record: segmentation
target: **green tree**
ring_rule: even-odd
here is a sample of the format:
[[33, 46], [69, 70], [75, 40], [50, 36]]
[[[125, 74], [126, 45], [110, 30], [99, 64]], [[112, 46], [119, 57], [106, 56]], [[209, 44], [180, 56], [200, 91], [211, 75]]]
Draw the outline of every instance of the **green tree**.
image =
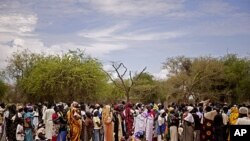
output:
[[[47, 56], [41, 55], [33, 55], [35, 59], [29, 62], [29, 59], [25, 59], [30, 65], [20, 65], [25, 67], [19, 67], [16, 70], [16, 63], [12, 69], [12, 62], [17, 62], [15, 59], [19, 59], [20, 54], [15, 54], [11, 60], [9, 67], [9, 69], [15, 70], [10, 74], [19, 74], [14, 76], [19, 76], [15, 84], [19, 86], [19, 90], [23, 95], [27, 96], [27, 101], [51, 101], [49, 102], [58, 101], [65, 101], [70, 102], [74, 100], [84, 101], [88, 101], [92, 100], [100, 93], [107, 83], [107, 77], [101, 69], [103, 65], [96, 59], [86, 55], [83, 51], [78, 50], [76, 51], [69, 51], [68, 53], [61, 56], [57, 55], [51, 55]], [[32, 56], [32, 54], [28, 54], [25, 56]]]
[[231, 97], [233, 103], [235, 103], [241, 101], [250, 101], [250, 97], [249, 93], [250, 87], [250, 59], [248, 58], [240, 58], [236, 56], [238, 55], [233, 54], [229, 54], [222, 58], [223, 63], [224, 61], [225, 68], [226, 82], [228, 91], [228, 95], [227, 96]]
[[[153, 76], [150, 74], [145, 72], [141, 74], [141, 75], [137, 80], [134, 87], [132, 88], [131, 95], [135, 100], [138, 100], [142, 102], [150, 102], [155, 101], [159, 99], [160, 99], [160, 95], [158, 89], [159, 87], [157, 85], [155, 80], [153, 80]], [[135, 78], [139, 76], [137, 75], [135, 75]]]
[[170, 91], [168, 95], [169, 98], [176, 98], [178, 102], [181, 99], [186, 102], [187, 102], [191, 95], [196, 101], [206, 98], [215, 99], [219, 99], [220, 95], [224, 93], [224, 89], [220, 89], [224, 83], [224, 68], [223, 63], [216, 58], [209, 57], [189, 58], [181, 57], [177, 57], [166, 60], [170, 62], [165, 62], [163, 67], [172, 70], [169, 78], [166, 83], [168, 86]]
[[0, 99], [2, 99], [6, 93], [8, 89], [7, 84], [6, 86], [6, 82], [5, 84], [4, 82], [1, 78], [0, 81]]

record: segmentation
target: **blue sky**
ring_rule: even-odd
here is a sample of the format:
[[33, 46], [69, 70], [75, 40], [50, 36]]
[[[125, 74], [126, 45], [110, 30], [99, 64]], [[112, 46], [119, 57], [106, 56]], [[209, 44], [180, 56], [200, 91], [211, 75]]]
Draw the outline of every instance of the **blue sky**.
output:
[[101, 60], [105, 69], [109, 70], [111, 61], [123, 62], [133, 71], [141, 70], [145, 66], [147, 66], [147, 71], [153, 74], [158, 78], [163, 78], [167, 71], [161, 69], [162, 63], [168, 57], [183, 55], [192, 57], [205, 55], [222, 56], [228, 52], [237, 54], [241, 56], [249, 56], [250, 52], [250, 0], [144, 0], [0, 0], [0, 68], [4, 68], [6, 64], [5, 60], [10, 56], [12, 52], [19, 51], [27, 48], [33, 52], [51, 54], [60, 54], [76, 48], [84, 49], [88, 54]]

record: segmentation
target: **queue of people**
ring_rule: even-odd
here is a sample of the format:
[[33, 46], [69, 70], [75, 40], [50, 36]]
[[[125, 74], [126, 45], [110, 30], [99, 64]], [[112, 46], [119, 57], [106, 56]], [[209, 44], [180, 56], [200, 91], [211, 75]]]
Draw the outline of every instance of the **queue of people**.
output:
[[229, 133], [229, 125], [250, 125], [249, 108], [245, 105], [238, 105], [216, 104], [206, 101], [195, 105], [183, 104], [173, 104], [166, 106], [160, 103], [159, 104], [151, 103], [145, 105], [141, 103], [132, 104], [123, 102], [110, 105], [98, 105], [100, 104], [91, 105], [75, 102], [70, 103], [72, 104], [60, 103], [52, 104], [48, 103], [28, 104], [23, 105], [19, 104], [10, 104], [6, 105], [3, 103], [0, 104], [0, 133], [1, 141], [87, 141], [226, 141], [230, 140]]

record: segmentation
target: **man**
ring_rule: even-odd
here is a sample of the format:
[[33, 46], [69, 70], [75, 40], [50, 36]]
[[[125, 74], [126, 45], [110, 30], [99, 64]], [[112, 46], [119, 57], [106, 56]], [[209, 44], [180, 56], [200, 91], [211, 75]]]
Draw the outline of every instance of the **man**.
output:
[[250, 118], [248, 116], [248, 108], [246, 107], [241, 107], [239, 110], [239, 117], [236, 123], [236, 125], [250, 125]]

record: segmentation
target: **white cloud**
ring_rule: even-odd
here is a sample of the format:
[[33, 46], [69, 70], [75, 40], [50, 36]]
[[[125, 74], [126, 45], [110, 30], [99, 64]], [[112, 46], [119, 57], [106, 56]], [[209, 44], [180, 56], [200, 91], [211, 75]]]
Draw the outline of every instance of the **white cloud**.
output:
[[99, 43], [95, 43], [88, 45], [84, 45], [72, 43], [68, 42], [70, 43], [65, 43], [61, 44], [53, 45], [52, 46], [48, 48], [49, 52], [59, 53], [64, 52], [64, 53], [68, 51], [69, 49], [73, 50], [78, 48], [86, 51], [86, 53], [91, 55], [94, 56], [101, 56], [105, 54], [110, 53], [112, 51], [118, 50], [125, 49], [127, 46], [123, 44], [117, 44]]
[[114, 41], [112, 42], [119, 41], [141, 41], [160, 40], [165, 39], [176, 38], [184, 35], [185, 34], [184, 32], [176, 31], [163, 31], [159, 32], [153, 31], [139, 30], [133, 31], [129, 31], [128, 24], [123, 24], [119, 25], [115, 25], [110, 27], [99, 29], [90, 30], [86, 31], [83, 31], [77, 34], [82, 37], [88, 38], [99, 41]]
[[210, 0], [208, 1], [201, 1], [201, 2], [200, 6], [198, 10], [205, 13], [206, 14], [220, 15], [224, 15], [234, 11], [236, 8], [231, 5], [228, 3], [224, 1], [214, 0]]
[[166, 69], [162, 69], [159, 73], [153, 73], [154, 78], [158, 80], [162, 80], [167, 78], [167, 74], [170, 72]]
[[[169, 13], [173, 11], [177, 11], [181, 9], [183, 6], [183, 4], [184, 0], [173, 1], [169, 0], [92, 0], [94, 1], [90, 1], [90, 2], [96, 10], [99, 10], [106, 13], [116, 15], [128, 15], [133, 16], [144, 15], [152, 15], [157, 14]], [[86, 0], [82, 0], [84, 1]]]
[[28, 33], [33, 32], [36, 26], [37, 22], [38, 19], [36, 15], [30, 14], [17, 14], [13, 13], [15, 14], [0, 14], [0, 32], [5, 33], [12, 33], [20, 35], [20, 34], [22, 35]]

